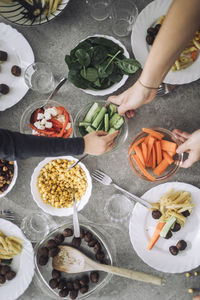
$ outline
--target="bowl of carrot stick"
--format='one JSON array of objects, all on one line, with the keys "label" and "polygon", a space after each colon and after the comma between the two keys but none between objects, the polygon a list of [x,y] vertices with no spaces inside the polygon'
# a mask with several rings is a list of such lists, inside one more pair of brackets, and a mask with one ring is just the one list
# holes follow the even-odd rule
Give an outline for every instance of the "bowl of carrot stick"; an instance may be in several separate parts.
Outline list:
[{"label": "bowl of carrot stick", "polygon": [[143,128],[141,132],[134,138],[131,145],[129,149],[129,162],[132,169],[141,179],[152,182],[161,182],[167,180],[177,172],[183,160],[183,154],[176,153],[177,147],[181,144],[177,137],[173,133],[166,129],[158,127],[152,128]]}]

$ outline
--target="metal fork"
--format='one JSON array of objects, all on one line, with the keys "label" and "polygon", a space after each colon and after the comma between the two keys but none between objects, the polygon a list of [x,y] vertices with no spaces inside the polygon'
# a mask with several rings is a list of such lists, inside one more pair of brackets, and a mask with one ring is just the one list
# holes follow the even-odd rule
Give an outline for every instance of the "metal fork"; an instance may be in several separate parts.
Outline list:
[{"label": "metal fork", "polygon": [[9,210],[0,210],[0,218],[7,220],[12,222],[15,221],[15,213],[12,211],[8,209]]},{"label": "metal fork", "polygon": [[135,201],[138,202],[144,206],[148,208],[151,208],[152,206],[150,203],[129,192],[119,186],[113,182],[113,180],[107,175],[101,171],[100,170],[96,170],[91,174],[92,178],[93,178],[99,182],[105,185],[110,185],[114,186],[117,189],[121,191],[121,192],[125,194],[130,198]]},{"label": "metal fork", "polygon": [[74,167],[80,162],[88,156],[88,154],[86,154],[83,156],[76,162],[69,167],[68,167],[66,171],[68,171]]}]

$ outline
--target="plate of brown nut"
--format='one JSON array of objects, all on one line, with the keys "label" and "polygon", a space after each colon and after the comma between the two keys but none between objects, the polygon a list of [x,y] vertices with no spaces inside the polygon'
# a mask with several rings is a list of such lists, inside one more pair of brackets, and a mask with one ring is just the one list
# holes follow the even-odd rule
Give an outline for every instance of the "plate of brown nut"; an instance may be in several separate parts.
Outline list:
[{"label": "plate of brown nut", "polygon": [[78,160],[71,156],[62,156],[60,157],[53,157],[47,158],[40,162],[33,172],[31,179],[31,192],[34,200],[41,209],[47,213],[52,215],[61,216],[68,216],[73,214],[73,193],[75,193],[75,199],[77,203],[77,209],[80,211],[87,203],[91,195],[92,187],[92,181],[89,172],[83,163],[81,162],[67,172],[67,168]]},{"label": "plate of brown nut", "polygon": [[3,24],[5,23],[0,23],[0,59],[1,63],[0,82],[0,111],[3,111],[19,102],[25,95],[29,89],[24,80],[23,74],[25,69],[34,62],[34,55],[31,47],[28,42],[23,35],[9,25]]},{"label": "plate of brown nut", "polygon": [[[180,182],[168,182],[170,183],[161,184],[147,191],[142,197],[144,199],[152,203],[153,210],[148,210],[138,203],[134,207],[132,215],[130,219],[129,230],[130,239],[134,249],[140,258],[146,263],[155,269],[163,272],[174,273],[180,273],[188,271],[199,266],[200,264],[199,248],[200,238],[199,232],[200,228],[200,220],[199,215],[200,203],[199,199],[200,195],[200,189],[192,185]],[[159,231],[157,225],[164,223],[163,230]],[[154,239],[154,244],[151,244],[152,238]],[[156,230],[160,233],[157,235]],[[166,224],[171,225],[165,227]]]},{"label": "plate of brown nut", "polygon": [[17,162],[15,161],[9,161],[1,159],[0,160],[0,198],[4,197],[7,193],[11,191],[11,190],[15,184],[18,174],[18,169]]},{"label": "plate of brown nut", "polygon": [[36,284],[49,296],[57,299],[59,298],[84,299],[95,292],[99,291],[104,285],[108,283],[112,276],[113,275],[103,272],[99,272],[95,271],[91,272],[86,272],[74,274],[70,274],[58,271],[52,267],[53,258],[59,253],[59,245],[68,245],[76,248],[94,260],[111,265],[113,264],[113,252],[108,240],[110,240],[104,231],[94,224],[85,222],[80,224],[80,238],[75,238],[74,236],[72,223],[63,225],[52,232],[43,240],[35,246]]}]

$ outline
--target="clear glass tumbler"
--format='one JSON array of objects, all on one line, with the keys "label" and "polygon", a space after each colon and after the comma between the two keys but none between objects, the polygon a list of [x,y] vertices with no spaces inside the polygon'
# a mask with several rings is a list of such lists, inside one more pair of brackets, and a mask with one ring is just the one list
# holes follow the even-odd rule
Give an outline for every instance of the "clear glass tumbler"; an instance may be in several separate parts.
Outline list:
[{"label": "clear glass tumbler", "polygon": [[49,65],[45,63],[41,62],[36,62],[30,65],[29,65],[25,71],[24,76],[25,82],[29,88],[42,94],[46,94],[51,92],[53,89],[55,85],[55,80],[51,69]]},{"label": "clear glass tumbler", "polygon": [[112,29],[114,34],[121,37],[129,35],[132,29],[132,27],[138,15],[138,11],[137,7],[132,0],[116,0],[112,2],[111,11]]},{"label": "clear glass tumbler", "polygon": [[108,18],[109,14],[110,4],[111,4],[111,0],[86,0],[86,2],[88,5],[90,12],[91,17],[96,20],[98,21],[102,21]]}]

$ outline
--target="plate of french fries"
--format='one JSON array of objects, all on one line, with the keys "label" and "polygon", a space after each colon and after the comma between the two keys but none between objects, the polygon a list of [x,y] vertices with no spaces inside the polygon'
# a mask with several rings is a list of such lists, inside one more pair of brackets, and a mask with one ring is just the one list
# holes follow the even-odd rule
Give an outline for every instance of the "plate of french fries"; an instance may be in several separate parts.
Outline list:
[{"label": "plate of french fries", "polygon": [[[180,273],[188,271],[199,266],[200,264],[199,248],[200,240],[200,217],[199,213],[200,207],[200,189],[192,185],[180,182],[171,182],[159,185],[147,191],[141,198],[151,203],[152,203],[152,209],[148,209],[138,203],[135,206],[130,219],[129,230],[130,239],[134,249],[140,258],[146,263],[153,268],[160,271],[170,273]],[[151,250],[148,250],[148,245],[154,233],[158,222],[167,222],[173,215],[176,219],[176,222],[180,224],[181,227],[179,231],[173,233],[171,238],[167,239],[160,236],[156,243]],[[187,241],[187,248],[183,251],[181,251],[175,256],[170,253],[169,248],[181,240]],[[152,218],[152,210],[159,210],[163,215],[158,219],[160,220]],[[184,216],[185,211],[189,212],[189,216]]]},{"label": "plate of french fries", "polygon": [[[133,27],[131,38],[131,43],[133,52],[136,59],[140,62],[143,68],[148,55],[151,48],[146,41],[147,30],[149,27],[153,27],[157,24],[162,24],[169,8],[173,0],[154,0],[142,10],[137,19]],[[200,29],[198,29],[190,40],[185,48],[181,53],[174,63],[170,70],[162,82],[172,84],[185,84],[196,80],[200,78]]]},{"label": "plate of french fries", "polygon": [[33,259],[34,255],[32,246],[30,242],[26,238],[23,234],[21,230],[14,224],[6,220],[0,218],[0,263],[2,266],[10,260],[10,267],[16,274],[15,278],[11,280],[7,280],[4,284],[0,285],[0,299],[12,300],[16,299],[21,296],[28,287],[32,280],[34,273],[34,261]]}]

